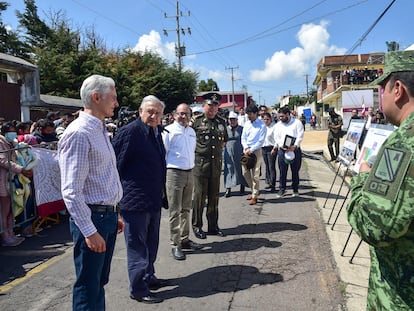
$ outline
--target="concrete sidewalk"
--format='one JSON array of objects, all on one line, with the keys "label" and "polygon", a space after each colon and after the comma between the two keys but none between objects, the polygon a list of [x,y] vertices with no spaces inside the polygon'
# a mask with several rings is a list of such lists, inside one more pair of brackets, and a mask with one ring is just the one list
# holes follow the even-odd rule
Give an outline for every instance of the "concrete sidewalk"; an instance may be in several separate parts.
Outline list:
[{"label": "concrete sidewalk", "polygon": [[[331,243],[331,247],[338,269],[341,280],[344,282],[347,300],[347,307],[349,311],[362,311],[366,309],[366,302],[368,281],[370,265],[369,249],[367,244],[363,242],[359,248],[358,245],[361,239],[354,233],[350,234],[351,228],[348,223],[346,217],[346,205],[351,194],[348,194],[350,177],[346,176],[344,184],[341,177],[345,172],[345,168],[340,168],[338,163],[326,161],[330,158],[327,146],[327,141],[328,131],[305,131],[305,136],[302,145],[302,149],[304,153],[310,155],[304,162],[309,175],[311,184],[319,191],[323,191],[327,192],[332,186],[330,197],[315,195],[315,198],[318,204],[321,216],[326,225],[326,231]],[[344,250],[344,247],[349,236],[349,242]],[[350,261],[355,251],[355,257]],[[337,171],[339,175],[335,178]],[[321,161],[325,162],[321,166]]]}]

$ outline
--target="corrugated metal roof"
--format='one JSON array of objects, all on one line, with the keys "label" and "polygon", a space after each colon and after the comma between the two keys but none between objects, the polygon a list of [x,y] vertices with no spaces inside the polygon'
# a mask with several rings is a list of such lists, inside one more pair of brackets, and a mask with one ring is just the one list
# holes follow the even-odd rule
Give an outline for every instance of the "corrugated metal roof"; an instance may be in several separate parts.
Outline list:
[{"label": "corrugated metal roof", "polygon": [[17,57],[2,53],[0,53],[0,62],[1,66],[0,67],[7,69],[11,69],[15,70],[18,68],[22,71],[33,71],[37,70],[37,66],[23,59]]},{"label": "corrugated metal roof", "polygon": [[61,106],[70,108],[72,107],[76,108],[80,108],[84,107],[80,99],[68,98],[50,95],[46,95],[42,94],[40,96],[40,101],[39,105],[43,106],[44,105],[57,106]]}]

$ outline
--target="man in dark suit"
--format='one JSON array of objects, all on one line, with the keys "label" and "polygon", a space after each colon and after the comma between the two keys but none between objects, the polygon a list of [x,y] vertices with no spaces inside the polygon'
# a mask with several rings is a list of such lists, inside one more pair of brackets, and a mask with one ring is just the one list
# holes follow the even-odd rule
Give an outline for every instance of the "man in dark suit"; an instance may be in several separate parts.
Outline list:
[{"label": "man in dark suit", "polygon": [[160,122],[163,115],[164,105],[158,98],[152,95],[148,95],[143,100],[139,109],[140,117],[135,121],[121,127],[112,141],[117,159],[117,165],[124,192],[124,195],[120,203],[120,210],[125,223],[125,237],[127,249],[128,272],[130,283],[130,297],[140,302],[147,303],[158,303],[163,301],[155,295],[149,290],[160,288],[167,283],[156,278],[154,267],[159,244],[159,235],[163,188],[165,184],[166,170],[165,151],[161,136]]}]

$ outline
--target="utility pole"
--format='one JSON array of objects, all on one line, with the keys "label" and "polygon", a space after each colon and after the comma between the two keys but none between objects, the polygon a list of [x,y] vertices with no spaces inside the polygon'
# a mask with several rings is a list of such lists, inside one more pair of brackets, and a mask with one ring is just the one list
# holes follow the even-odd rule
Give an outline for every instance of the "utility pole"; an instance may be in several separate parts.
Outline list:
[{"label": "utility pole", "polygon": [[258,94],[259,102],[259,107],[261,104],[261,92],[263,91],[259,90],[257,91],[259,95]]},{"label": "utility pole", "polygon": [[232,97],[233,111],[235,111],[236,101],[235,103],[234,96],[235,96],[234,93],[234,69],[238,69],[240,67],[236,66],[238,67],[225,67],[226,70],[231,70],[232,89]]},{"label": "utility pole", "polygon": [[307,104],[309,104],[309,95],[308,84],[308,80],[309,74],[305,74],[306,80],[306,90],[307,100]]},{"label": "utility pole", "polygon": [[184,35],[186,34],[186,32],[191,35],[191,31],[190,26],[186,29],[180,27],[180,17],[186,16],[190,16],[190,11],[188,11],[187,15],[183,15],[181,11],[179,9],[179,3],[177,0],[176,5],[176,14],[173,16],[167,16],[166,12],[163,17],[168,18],[175,18],[176,20],[176,29],[170,29],[172,30],[164,29],[163,28],[163,32],[165,36],[168,36],[168,32],[171,31],[176,31],[177,35],[177,42],[175,48],[176,55],[178,60],[178,68],[180,72],[182,69],[182,57],[186,55],[186,51],[185,46],[181,46],[180,37],[180,33]]}]

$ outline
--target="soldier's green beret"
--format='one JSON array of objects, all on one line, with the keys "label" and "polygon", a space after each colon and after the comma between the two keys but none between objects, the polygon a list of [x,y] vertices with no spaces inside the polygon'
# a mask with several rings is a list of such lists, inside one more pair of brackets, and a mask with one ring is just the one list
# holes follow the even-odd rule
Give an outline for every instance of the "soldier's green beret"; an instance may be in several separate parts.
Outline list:
[{"label": "soldier's green beret", "polygon": [[390,52],[385,54],[384,66],[384,70],[382,75],[372,82],[371,85],[376,85],[381,84],[388,78],[390,74],[394,72],[409,71],[414,71],[414,50],[409,50],[407,51],[396,51]]}]

